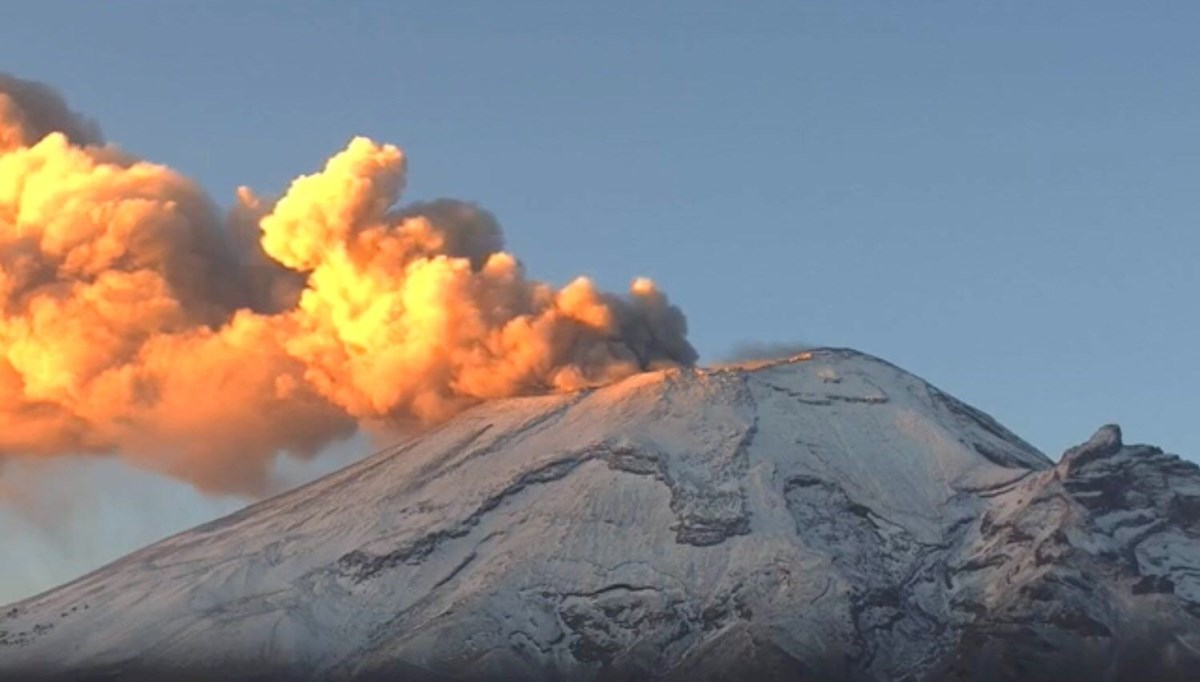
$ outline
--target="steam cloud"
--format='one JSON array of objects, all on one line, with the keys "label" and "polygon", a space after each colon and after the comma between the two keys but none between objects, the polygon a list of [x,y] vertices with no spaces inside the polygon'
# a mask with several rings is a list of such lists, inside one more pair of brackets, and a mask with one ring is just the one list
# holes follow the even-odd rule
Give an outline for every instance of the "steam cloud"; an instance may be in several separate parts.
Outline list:
[{"label": "steam cloud", "polygon": [[626,296],[603,293],[584,277],[558,289],[526,277],[519,262],[504,250],[500,227],[489,213],[471,204],[443,199],[396,208],[406,179],[402,150],[356,137],[317,173],[296,179],[277,202],[243,189],[225,216],[194,182],[170,169],[132,157],[103,142],[97,127],[77,115],[47,86],[0,74],[0,456],[23,454],[117,453],[139,465],[180,477],[209,492],[263,492],[271,462],[280,450],[306,457],[365,423],[434,423],[484,399],[584,388],[651,368],[695,362],[683,315],[650,280],[637,279]]}]

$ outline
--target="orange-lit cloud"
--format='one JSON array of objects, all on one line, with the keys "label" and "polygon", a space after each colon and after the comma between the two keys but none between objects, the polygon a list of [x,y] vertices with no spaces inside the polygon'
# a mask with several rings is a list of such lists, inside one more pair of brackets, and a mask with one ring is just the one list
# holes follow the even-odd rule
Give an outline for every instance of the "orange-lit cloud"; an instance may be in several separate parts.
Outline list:
[{"label": "orange-lit cloud", "polygon": [[683,316],[649,280],[637,279],[626,295],[606,294],[582,277],[559,289],[526,277],[517,259],[504,251],[501,230],[490,213],[452,199],[396,207],[405,182],[405,159],[399,148],[356,137],[318,173],[298,178],[278,201],[264,200],[243,187],[229,213],[222,214],[197,185],[170,169],[140,160],[104,144],[96,127],[69,111],[61,99],[46,87],[0,74],[0,454],[116,453],[142,466],[183,478],[208,491],[262,492],[272,459],[280,451],[307,456],[364,422],[431,423],[485,399],[598,385],[652,367],[695,362]]}]

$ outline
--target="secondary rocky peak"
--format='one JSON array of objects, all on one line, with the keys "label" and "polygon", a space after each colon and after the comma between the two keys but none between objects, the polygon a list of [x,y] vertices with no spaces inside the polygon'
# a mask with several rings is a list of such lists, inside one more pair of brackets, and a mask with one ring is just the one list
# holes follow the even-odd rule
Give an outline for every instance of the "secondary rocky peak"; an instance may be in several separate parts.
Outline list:
[{"label": "secondary rocky peak", "polygon": [[1061,460],[1070,468],[1081,466],[1096,459],[1113,456],[1123,448],[1121,427],[1116,424],[1109,424],[1103,426],[1087,441],[1066,451]]}]

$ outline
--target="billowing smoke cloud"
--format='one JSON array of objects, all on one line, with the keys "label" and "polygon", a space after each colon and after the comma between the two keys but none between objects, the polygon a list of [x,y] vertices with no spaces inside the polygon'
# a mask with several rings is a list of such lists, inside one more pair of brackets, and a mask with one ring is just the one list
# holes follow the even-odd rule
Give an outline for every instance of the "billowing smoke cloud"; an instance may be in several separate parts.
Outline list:
[{"label": "billowing smoke cloud", "polygon": [[277,202],[240,189],[235,206],[224,217],[196,184],[167,168],[140,160],[104,144],[96,127],[68,110],[61,98],[44,86],[0,74],[0,454],[114,453],[212,491],[260,493],[276,452],[309,455],[365,423],[416,424],[437,422],[481,400],[594,386],[649,368],[695,362],[684,317],[649,280],[637,279],[626,296],[603,293],[583,277],[559,289],[526,277],[518,260],[504,251],[501,230],[490,213],[452,199],[396,207],[405,182],[405,159],[399,148],[356,137],[318,173],[298,178]]}]

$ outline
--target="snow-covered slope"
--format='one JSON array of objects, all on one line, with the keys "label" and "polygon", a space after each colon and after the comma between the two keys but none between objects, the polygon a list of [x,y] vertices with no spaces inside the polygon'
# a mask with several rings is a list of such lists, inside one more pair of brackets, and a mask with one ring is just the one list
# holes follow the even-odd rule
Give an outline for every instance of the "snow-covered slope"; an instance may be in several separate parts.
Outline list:
[{"label": "snow-covered slope", "polygon": [[62,675],[64,679],[177,679],[184,670],[201,679],[305,677],[315,679],[509,679],[753,678],[886,680],[1015,679],[1154,679],[1153,675],[1191,679],[1200,662],[1200,469],[1150,447],[1125,447],[1111,426],[1055,464],[990,418],[890,364],[853,351],[826,349],[759,365],[647,373],[598,390],[488,403],[324,479],[136,552],[82,579],[0,611],[0,676]]}]

